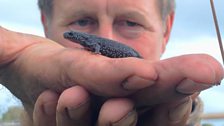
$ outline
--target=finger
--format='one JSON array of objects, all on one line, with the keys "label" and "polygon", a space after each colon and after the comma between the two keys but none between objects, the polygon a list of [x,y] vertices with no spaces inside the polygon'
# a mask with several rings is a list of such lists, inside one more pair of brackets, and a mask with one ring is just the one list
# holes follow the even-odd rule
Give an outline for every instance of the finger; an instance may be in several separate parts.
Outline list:
[{"label": "finger", "polygon": [[[180,56],[160,61],[159,61],[154,64],[158,73],[158,79],[152,87],[144,89],[134,95],[133,97],[137,104],[137,106],[146,105],[152,105],[157,104],[162,102],[166,102],[172,100],[176,100],[181,99],[184,97],[189,96],[195,93],[200,92],[209,88],[210,88],[220,82],[223,77],[223,69],[219,62],[213,58],[207,55],[183,55],[185,56]],[[156,97],[157,99],[154,98]],[[149,101],[147,102],[144,101]]]},{"label": "finger", "polygon": [[89,95],[87,91],[83,88],[79,86],[74,86],[64,91],[61,95],[58,102],[57,111],[57,126],[89,126],[91,122],[90,117],[91,115],[90,110],[89,106],[90,107]]},{"label": "finger", "polygon": [[56,109],[57,103],[59,96],[55,92],[51,91],[47,90],[49,91],[44,91],[38,98],[34,108],[33,116],[33,120],[34,126],[56,126]]},{"label": "finger", "polygon": [[140,121],[139,119],[138,125],[141,126],[186,126],[187,120],[191,112],[192,102],[193,101],[189,98],[185,98],[185,99],[174,103],[170,103],[161,105],[159,105],[150,111],[147,112],[139,117]]},{"label": "finger", "polygon": [[135,110],[133,109],[134,107],[133,103],[128,99],[122,98],[114,98],[116,99],[111,99],[105,102],[102,107],[100,111],[99,118],[98,117],[98,122],[97,126],[109,126],[107,125],[114,126],[135,126],[137,122],[137,114]]},{"label": "finger", "polygon": [[[154,82],[157,78],[157,74],[153,66],[145,60],[133,58],[129,58],[113,59],[101,56],[91,55],[89,55],[85,57],[80,57],[82,62],[82,63],[77,63],[76,70],[66,68],[69,73],[71,79],[72,78],[76,77],[73,75],[77,75],[76,82],[80,84],[86,84],[81,86],[83,86],[91,92],[97,95],[104,96],[125,96],[143,88],[148,87],[154,84]],[[86,63],[83,63],[84,59]],[[81,68],[83,69],[81,70],[77,70]],[[86,61],[88,60],[86,59],[92,59],[90,60]],[[138,85],[135,84],[138,83]],[[107,85],[104,84],[106,83]]]},{"label": "finger", "polygon": [[[223,69],[221,65],[217,60],[212,57],[208,55],[198,54],[194,54],[190,55],[185,55],[168,59],[163,61],[158,64],[157,69],[165,72],[164,69],[168,70],[166,72],[168,73],[170,72],[176,74],[178,78],[179,77],[184,77],[193,81],[197,83],[200,83],[212,85],[220,83],[220,82],[223,78],[224,73]],[[171,77],[175,79],[176,77]],[[175,65],[175,69],[173,69],[174,67]]]}]

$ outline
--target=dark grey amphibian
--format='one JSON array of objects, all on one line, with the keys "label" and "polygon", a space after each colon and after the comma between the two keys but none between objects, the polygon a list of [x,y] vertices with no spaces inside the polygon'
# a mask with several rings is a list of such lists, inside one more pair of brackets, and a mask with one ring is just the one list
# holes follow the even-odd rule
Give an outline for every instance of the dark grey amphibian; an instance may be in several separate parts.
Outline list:
[{"label": "dark grey amphibian", "polygon": [[96,53],[112,58],[118,58],[131,57],[135,57],[142,58],[137,51],[128,46],[113,40],[108,39],[96,36],[97,35],[91,35],[86,33],[74,31],[64,32],[64,38],[77,43],[81,45],[86,49],[95,53]]}]

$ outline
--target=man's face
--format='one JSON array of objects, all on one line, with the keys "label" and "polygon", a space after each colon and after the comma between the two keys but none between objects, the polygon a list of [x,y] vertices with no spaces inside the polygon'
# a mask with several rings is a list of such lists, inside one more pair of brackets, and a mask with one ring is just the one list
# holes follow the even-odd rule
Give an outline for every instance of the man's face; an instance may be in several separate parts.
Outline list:
[{"label": "man's face", "polygon": [[168,23],[162,22],[161,18],[156,1],[158,0],[65,0],[54,0],[54,7],[52,17],[48,20],[43,14],[42,17],[46,36],[51,39],[67,47],[79,47],[79,45],[69,41],[63,38],[63,34],[65,31],[76,30],[93,34],[106,38],[112,39],[123,43],[135,49],[146,59],[154,60],[158,60],[163,52],[169,37],[170,30],[172,25],[172,18],[168,18]]}]

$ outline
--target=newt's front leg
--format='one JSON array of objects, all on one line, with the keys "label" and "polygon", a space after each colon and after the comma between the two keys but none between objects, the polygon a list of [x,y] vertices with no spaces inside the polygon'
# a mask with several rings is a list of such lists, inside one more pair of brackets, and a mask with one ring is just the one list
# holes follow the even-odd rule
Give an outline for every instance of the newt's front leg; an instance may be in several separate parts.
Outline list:
[{"label": "newt's front leg", "polygon": [[100,44],[99,44],[96,42],[90,42],[86,41],[86,45],[87,49],[88,49],[93,52],[97,54],[101,54],[100,50],[101,48]]}]

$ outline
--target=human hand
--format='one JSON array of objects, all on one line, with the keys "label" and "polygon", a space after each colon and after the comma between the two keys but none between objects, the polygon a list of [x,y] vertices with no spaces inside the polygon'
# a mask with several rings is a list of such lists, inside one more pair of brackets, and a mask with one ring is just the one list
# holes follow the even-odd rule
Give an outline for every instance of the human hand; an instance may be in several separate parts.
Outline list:
[{"label": "human hand", "polygon": [[[74,85],[79,84],[83,86],[94,94],[110,96],[126,96],[134,92],[138,89],[154,84],[158,76],[157,71],[162,71],[151,62],[140,59],[131,58],[117,59],[112,59],[92,54],[81,50],[75,49],[73,50],[65,48],[49,40],[25,35],[20,35],[15,33],[11,33],[2,29],[1,32],[2,33],[1,40],[10,43],[11,48],[7,47],[3,42],[3,48],[0,57],[2,66],[4,65],[8,67],[2,67],[1,72],[2,73],[1,82],[7,86],[18,97],[22,100],[24,104],[30,106],[31,110],[39,94],[44,90],[51,89],[57,92],[61,92],[65,89]],[[161,99],[156,99],[149,95],[145,98],[142,98],[143,94],[147,94],[152,89],[146,89],[132,96],[137,106],[148,106],[157,103],[165,102],[165,97]],[[171,86],[168,85],[163,87],[161,82],[157,85],[162,88],[156,90],[165,90],[159,94],[151,93],[155,96],[162,96],[164,92],[169,91],[167,97],[172,98],[171,96],[174,95],[179,97],[179,94],[173,93],[175,90],[174,86],[176,81],[184,77],[178,75],[176,79],[172,80]],[[219,64],[218,67],[213,69],[215,74],[221,75]],[[212,59],[208,61],[217,64],[217,62]],[[175,70],[170,69],[171,73],[176,74]],[[18,41],[18,40],[25,43],[12,43]],[[11,36],[11,38],[4,38],[4,36]],[[81,67],[81,71],[72,71],[76,69],[80,70]],[[165,80],[168,78],[166,77],[159,80]],[[109,78],[101,78],[106,75]],[[81,62],[74,62],[75,59]],[[39,61],[44,61],[40,65]],[[160,77],[165,74],[160,73]],[[145,99],[149,102],[144,103]],[[11,49],[7,51],[3,49]],[[96,70],[100,70],[96,74]],[[181,75],[187,74],[183,72]],[[18,87],[16,90],[12,89]],[[168,88],[174,89],[172,91]],[[140,99],[136,98],[140,97]],[[65,75],[67,76],[60,76]]]},{"label": "human hand", "polygon": [[[72,49],[66,48],[50,40],[34,36],[12,32],[2,28],[0,28],[0,46],[1,50],[0,55],[0,82],[4,85],[15,95],[21,100],[31,116],[33,108],[37,98],[42,91],[49,89],[59,93],[68,88],[76,85],[80,85],[84,87],[93,94],[104,96],[125,96],[134,92],[137,90],[151,85],[152,80],[156,78],[156,73],[153,68],[144,63],[145,61],[141,59],[131,58],[117,59],[113,59],[90,53],[80,49]],[[129,90],[127,85],[133,83],[139,83],[134,90]],[[125,83],[126,86],[122,85]]]},{"label": "human hand", "polygon": [[[223,69],[217,60],[207,55],[196,55],[187,55],[175,57],[168,59],[156,62],[155,64],[156,70],[158,73],[158,79],[152,87],[141,90],[136,93],[131,97],[135,102],[140,114],[139,118],[140,122],[140,126],[149,125],[158,126],[156,125],[177,126],[185,126],[192,106],[191,101],[194,101],[197,95],[202,91],[212,87],[216,85],[220,84],[223,77]],[[186,99],[190,99],[187,102]]]},{"label": "human hand", "polygon": [[[56,93],[52,91],[45,91],[39,96],[35,105],[33,117],[33,126],[93,126],[91,125],[102,126],[110,125],[117,126],[135,126],[137,122],[137,114],[135,110],[133,110],[134,106],[130,99],[122,98],[116,98],[108,100],[104,103],[100,110],[100,113],[96,111],[92,104],[96,104],[95,101],[92,101],[87,91],[83,88],[79,86],[75,86],[65,90],[60,96]],[[97,115],[99,113],[99,118]]]},{"label": "human hand", "polygon": [[[98,115],[93,113],[95,110],[93,112],[93,107],[90,107],[90,100],[87,91],[81,87],[77,86],[65,90],[60,97],[57,93],[50,91],[44,91],[39,97],[35,106],[33,117],[34,119],[33,125],[36,126],[89,126],[93,125],[100,126],[112,125],[115,126],[165,126],[163,125],[170,126],[185,126],[186,122],[191,111],[192,103],[191,98],[186,98],[177,102],[173,103],[154,106],[154,108],[147,112],[142,115],[137,116],[137,112],[134,108],[134,104],[129,100],[125,98],[117,98],[111,99],[105,102],[102,107],[99,113],[98,121],[97,125],[95,119],[94,121],[92,116]],[[136,123],[139,119],[138,124]]]},{"label": "human hand", "polygon": [[[135,125],[143,126],[145,125],[150,126],[157,126],[161,125],[172,126],[185,126],[186,122],[191,111],[192,103],[192,99],[189,97],[194,93],[196,93],[211,87],[207,85],[204,89],[204,86],[200,87],[202,84],[193,83],[189,80],[188,84],[193,87],[182,89],[188,91],[183,94],[176,92],[175,88],[177,84],[175,78],[170,80],[175,83],[169,87],[160,87],[160,90],[164,90],[164,91],[172,89],[170,92],[175,92],[168,95],[164,94],[165,98],[155,102],[156,99],[151,99],[152,104],[145,109],[151,109],[148,111],[143,113],[139,113],[139,116],[135,118],[132,118],[135,122],[138,117],[138,124]],[[178,80],[183,80],[180,78],[184,77],[189,76],[192,71],[188,71],[189,69],[179,69],[182,67],[172,62],[182,61],[183,59],[188,61],[192,60],[195,62],[187,62],[185,61],[182,65],[194,67],[194,64],[199,65],[198,63],[202,61],[203,64],[204,60],[207,61],[205,65],[201,64],[199,69],[209,68],[208,64],[211,63],[210,65],[212,66],[210,70],[214,69],[215,73],[208,70],[208,74],[199,74],[198,76],[192,75],[196,79],[200,79],[204,78],[200,76],[204,76],[209,80],[201,80],[209,84],[212,83],[219,82],[223,75],[222,69],[217,61],[210,57],[206,55],[189,55],[185,56],[177,57],[158,62],[162,64],[165,69],[167,67],[171,74],[167,74],[168,77],[164,76],[159,79],[169,79],[176,74],[178,74]],[[116,109],[111,112],[111,108],[115,105],[107,104],[107,100],[104,104],[100,111],[101,115],[99,115],[99,121],[100,121],[99,125],[105,125],[111,122],[116,122],[113,117],[117,117],[116,120],[122,119],[123,116],[131,112],[141,112],[139,111],[133,110],[134,103],[128,101],[128,104],[121,104],[128,100],[124,100],[119,99],[120,103],[115,100],[114,99],[112,103],[118,106],[117,111],[122,110],[121,107],[128,108],[128,111],[124,111],[120,116],[113,116],[113,113],[116,113]],[[58,123],[62,125],[67,124],[74,125],[79,121],[85,122],[81,125],[91,125],[90,122],[92,121],[84,121],[86,118],[80,118],[84,120],[76,120],[74,124],[74,119],[68,118],[70,119],[58,119],[61,120],[65,120]],[[89,118],[91,112],[87,113],[85,112],[90,109],[87,107],[85,107],[85,111],[79,115],[88,115]],[[66,99],[65,95],[64,97],[68,102],[72,100],[68,100],[69,96],[76,96],[74,95],[69,95]],[[151,101],[146,101],[145,99],[141,99],[148,105]],[[144,95],[140,97],[148,98],[149,94]],[[62,118],[67,118],[68,114],[63,116],[59,116]],[[174,68],[167,66],[173,64]],[[177,67],[179,71],[173,72]],[[157,94],[161,95],[165,92],[161,92]],[[76,106],[72,104],[68,105],[66,106]],[[55,117],[53,115],[52,120],[55,120]],[[134,95],[136,95],[143,92],[139,92]],[[46,120],[45,116],[39,116],[44,118]],[[136,124],[134,123],[129,125],[131,126]],[[209,78],[205,76],[213,77],[214,78]],[[75,99],[72,101],[80,101]],[[44,121],[36,121],[39,122],[46,122]],[[87,96],[85,95],[78,95],[81,96]],[[196,72],[196,67],[194,71]],[[186,70],[182,72],[181,70]],[[167,82],[169,83],[170,79]],[[167,75],[162,71],[165,74],[163,75]],[[191,74],[197,74],[193,73]],[[65,102],[67,101],[63,100]],[[210,80],[212,81],[207,81]],[[51,108],[53,107],[48,107]],[[49,123],[44,123],[47,124]],[[65,108],[65,104],[64,107]]]},{"label": "human hand", "polygon": [[208,55],[202,54],[193,54],[187,55],[179,56],[159,61],[152,63],[158,75],[158,78],[152,86],[144,89],[135,93],[131,98],[134,100],[138,107],[151,106],[158,104],[165,103],[171,101],[173,101],[187,97],[212,87],[220,84],[222,79],[223,79],[224,71],[220,63],[212,57]]},{"label": "human hand", "polygon": [[139,114],[139,117],[138,126],[186,126],[190,124],[194,124],[199,123],[201,122],[191,122],[191,120],[190,120],[192,116],[195,116],[196,119],[200,119],[200,117],[201,113],[195,113],[195,111],[199,112],[201,108],[200,104],[199,106],[197,105],[195,110],[195,107],[193,111],[192,106],[193,108],[192,102],[194,98],[193,97],[187,97],[180,100],[175,101],[167,103],[159,104],[152,107],[147,111],[143,113]]},{"label": "human hand", "polygon": [[135,101],[138,112],[140,112],[139,117],[140,126],[151,126],[149,125],[158,126],[162,125],[171,126],[185,126],[191,111],[192,104],[191,103],[201,91],[205,90],[214,86],[220,84],[223,77],[223,69],[217,60],[207,55],[198,54],[196,55],[187,55],[175,57],[157,62],[154,64],[158,73],[158,79],[152,87],[141,90],[134,94],[131,98]]},{"label": "human hand", "polygon": [[[204,86],[200,87],[201,84],[193,83],[190,80],[187,84],[192,85],[193,88],[187,88],[185,89],[188,93],[185,92],[184,94],[175,93],[167,95],[162,96],[168,99],[161,99],[161,103],[157,101],[156,105],[154,101],[158,99],[151,99],[152,103],[151,106],[147,106],[148,111],[142,113],[138,110],[139,116],[135,118],[131,118],[134,120],[138,119],[139,120],[137,125],[142,126],[146,125],[147,126],[158,126],[162,125],[171,126],[183,126],[185,125],[189,115],[191,112],[192,102],[195,98],[193,94],[209,88],[210,86],[204,88]],[[213,80],[210,82],[206,82],[208,80],[204,80],[206,83],[219,82],[223,75],[222,68],[220,70],[220,66],[218,62],[212,58],[206,55],[187,55],[189,56],[184,56],[172,58],[165,61],[163,61],[165,65],[164,66],[168,64],[170,65],[172,61],[173,60],[177,60],[182,61],[180,60],[186,59],[185,60],[189,58],[195,60],[193,61],[197,63],[198,66],[198,63],[196,59],[203,62],[203,59],[207,61],[205,66],[201,64],[200,70],[204,68],[202,67],[209,68],[209,66],[206,66],[207,64],[211,63],[212,68],[213,70],[213,67],[215,72],[207,71],[209,73],[214,73],[213,77],[214,79],[205,77],[209,80]],[[107,104],[106,105],[107,101],[104,105],[102,110],[100,110],[102,114],[99,117],[99,121],[100,119],[102,123],[98,124],[104,125],[108,123],[112,120],[113,120],[113,116],[110,115],[114,113],[115,112],[116,114],[116,111],[111,112],[111,108],[114,107]],[[117,103],[115,99],[114,105],[115,104],[120,107],[124,107],[128,104],[125,104]],[[132,107],[127,111],[124,112],[120,115],[127,115],[125,113],[133,112],[133,111]],[[210,77],[213,74],[209,75],[207,74],[201,75],[201,74],[198,76],[202,76],[206,75]],[[189,67],[190,66],[194,66],[194,64],[188,62]],[[134,105],[132,102],[129,102],[129,107]],[[71,122],[72,118],[70,121],[64,121],[62,124],[66,123]],[[186,73],[189,71],[183,72],[177,71],[186,75]],[[150,103],[149,101],[145,101],[146,104]],[[142,96],[147,98],[147,94]],[[122,118],[124,116],[114,116]],[[184,62],[183,65],[186,65],[187,62]],[[118,107],[117,110],[123,110]],[[166,89],[163,87],[159,90]],[[173,65],[177,67],[177,63]],[[172,76],[169,77],[166,78],[170,79]],[[197,78],[195,74],[193,76]],[[163,91],[159,93],[163,94]],[[51,118],[55,119],[55,116]],[[131,126],[136,124],[130,124]],[[193,98],[190,97],[192,94]],[[170,90],[172,91],[170,92],[176,92],[174,91]],[[88,125],[86,121],[85,123],[87,125]],[[173,68],[167,67],[171,69]],[[201,77],[198,79],[202,78],[204,77]],[[135,95],[139,93],[139,92],[135,94]],[[77,101],[79,100],[75,100],[73,101]],[[69,124],[73,124],[75,123],[71,123]],[[81,118],[84,119],[85,121],[85,118]],[[173,87],[173,85],[170,86]],[[135,109],[134,112],[136,112]],[[63,116],[66,117],[66,115]],[[165,87],[168,88],[170,87]]]}]

